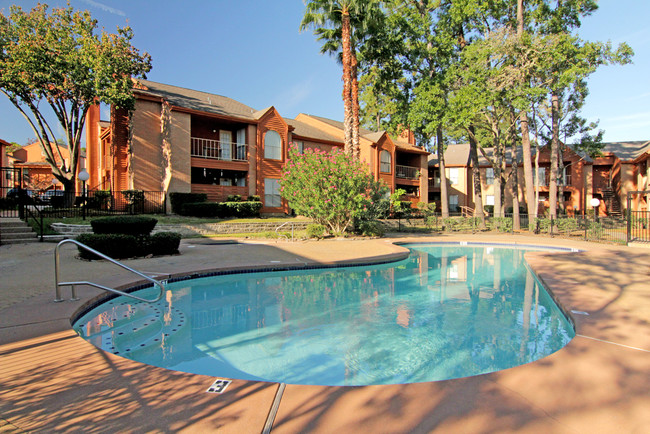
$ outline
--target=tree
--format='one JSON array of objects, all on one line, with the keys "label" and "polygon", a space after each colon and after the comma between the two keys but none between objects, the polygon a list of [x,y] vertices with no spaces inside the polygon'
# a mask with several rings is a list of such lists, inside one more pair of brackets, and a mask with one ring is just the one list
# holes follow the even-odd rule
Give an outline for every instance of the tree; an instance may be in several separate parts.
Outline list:
[{"label": "tree", "polygon": [[359,127],[360,123],[358,89],[359,91],[358,74],[359,63],[356,46],[364,38],[371,21],[380,15],[378,10],[376,1],[358,0],[311,0],[306,3],[306,10],[300,26],[301,31],[312,26],[318,40],[325,42],[320,52],[338,55],[343,68],[343,88],[342,97],[344,104],[344,150],[348,154],[359,160],[360,152]]},{"label": "tree", "polygon": [[289,206],[299,214],[310,218],[326,227],[330,233],[337,235],[343,234],[355,219],[365,220],[375,218],[374,212],[378,209],[379,203],[387,190],[380,182],[376,181],[366,165],[358,160],[349,158],[347,154],[336,148],[329,153],[308,148],[301,154],[293,145],[289,151],[289,160],[286,165],[280,182],[282,197],[288,201]]},{"label": "tree", "polygon": [[[0,90],[20,112],[30,125],[55,176],[68,192],[73,190],[78,166],[80,145],[87,112],[91,105],[103,102],[131,110],[134,106],[134,98],[132,94],[132,77],[145,78],[145,73],[151,69],[151,57],[146,53],[141,54],[130,43],[133,33],[130,27],[118,28],[115,34],[97,33],[97,23],[87,11],[79,12],[70,8],[54,8],[48,14],[48,5],[39,4],[29,12],[24,12],[19,6],[12,6],[8,15],[0,14]],[[64,141],[68,146],[70,157],[68,161],[63,158],[56,143],[55,129],[48,120],[48,106],[65,133]]]}]

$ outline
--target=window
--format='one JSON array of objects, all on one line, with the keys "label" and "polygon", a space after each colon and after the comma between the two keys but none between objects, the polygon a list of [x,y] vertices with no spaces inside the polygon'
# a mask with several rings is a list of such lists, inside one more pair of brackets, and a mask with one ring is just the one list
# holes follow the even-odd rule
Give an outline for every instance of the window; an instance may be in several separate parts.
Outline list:
[{"label": "window", "polygon": [[486,171],[486,181],[487,185],[493,185],[494,183],[494,169],[492,168],[487,168]]},{"label": "window", "polygon": [[228,160],[226,161],[232,160],[231,151],[232,134],[230,131],[220,130],[219,135],[219,143],[220,159],[223,160]]},{"label": "window", "polygon": [[280,189],[279,180],[266,178],[264,181],[264,203],[265,207],[281,207],[282,203],[281,202]]},{"label": "window", "polygon": [[458,195],[450,195],[449,198],[449,211],[453,212],[457,212],[458,210]]},{"label": "window", "polygon": [[562,179],[562,183],[566,186],[571,185],[571,166],[566,166],[568,167],[564,167]]},{"label": "window", "polygon": [[303,154],[304,152],[304,142],[300,141],[294,141],[293,143],[295,147],[296,147],[299,154]]},{"label": "window", "polygon": [[282,140],[279,134],[276,131],[270,130],[266,132],[264,142],[264,157],[269,159],[282,160]]},{"label": "window", "polygon": [[384,150],[380,152],[380,172],[385,173],[391,173],[391,155],[388,151]]},{"label": "window", "polygon": [[447,174],[447,178],[449,179],[451,185],[457,185],[459,182],[459,169],[457,168],[448,168],[450,169],[446,169]]},{"label": "window", "polygon": [[241,129],[237,130],[236,137],[237,140],[236,145],[236,153],[235,158],[238,160],[247,160],[246,153],[246,129]]},{"label": "window", "polygon": [[546,168],[544,167],[540,167],[537,172],[538,176],[538,185],[541,186],[548,186],[548,181],[546,177]]}]

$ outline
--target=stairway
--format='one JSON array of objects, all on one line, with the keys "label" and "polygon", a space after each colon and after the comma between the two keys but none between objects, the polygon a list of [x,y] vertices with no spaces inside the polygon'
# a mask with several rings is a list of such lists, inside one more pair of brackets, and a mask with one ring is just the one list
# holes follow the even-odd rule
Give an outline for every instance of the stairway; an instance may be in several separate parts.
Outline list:
[{"label": "stairway", "polygon": [[38,236],[27,223],[17,218],[2,218],[0,221],[0,244],[10,244],[39,242]]},{"label": "stairway", "polygon": [[603,198],[606,204],[608,215],[612,217],[621,217],[622,215],[620,202],[618,197],[614,191],[612,187],[607,187],[602,190]]}]

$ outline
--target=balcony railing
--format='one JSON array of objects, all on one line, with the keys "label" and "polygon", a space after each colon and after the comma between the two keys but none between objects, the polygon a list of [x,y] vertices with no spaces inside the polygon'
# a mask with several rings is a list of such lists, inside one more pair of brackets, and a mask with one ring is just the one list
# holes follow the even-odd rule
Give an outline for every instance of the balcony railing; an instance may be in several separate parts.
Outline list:
[{"label": "balcony railing", "polygon": [[396,165],[396,178],[416,180],[420,178],[420,173],[419,168],[415,167],[408,166]]},{"label": "balcony railing", "polygon": [[428,183],[429,188],[439,188],[440,186],[440,178],[438,177],[434,178],[429,178]]},{"label": "balcony railing", "polygon": [[191,156],[221,160],[226,161],[248,161],[247,150],[247,145],[245,144],[229,142],[224,142],[215,140],[191,137]]}]

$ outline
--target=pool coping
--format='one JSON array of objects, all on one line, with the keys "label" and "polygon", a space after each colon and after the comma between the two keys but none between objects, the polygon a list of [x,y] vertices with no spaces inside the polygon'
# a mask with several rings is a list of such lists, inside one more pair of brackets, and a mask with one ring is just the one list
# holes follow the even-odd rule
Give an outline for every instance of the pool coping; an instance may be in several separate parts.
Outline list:
[{"label": "pool coping", "polygon": [[[644,315],[645,304],[639,303],[638,281],[630,281],[632,273],[616,270],[616,261],[635,261],[635,255],[644,256],[641,250],[585,245],[586,250],[575,264],[566,264],[548,252],[530,252],[527,261],[541,281],[557,295],[566,309],[588,305],[595,299],[590,281],[592,274],[616,290],[603,273],[592,272],[594,256],[601,256],[603,267],[615,274],[627,292],[601,309],[583,308],[593,313],[591,318],[575,317],[577,336],[562,350],[536,362],[499,372],[454,380],[406,385],[348,387],[287,385],[273,427],[273,431],[354,432],[358,430],[440,432],[528,431],[569,432],[581,431],[602,432],[617,430],[640,431],[649,423],[647,389],[650,376],[650,348],[639,328],[648,326],[635,322],[631,328],[619,316],[635,314],[640,307]],[[259,384],[237,380],[224,395],[213,399],[200,395],[185,395],[173,408],[185,408],[191,418],[192,426],[158,410],[164,407],[155,396],[141,395],[149,411],[125,415],[104,410],[89,412],[85,423],[98,429],[138,426],[142,429],[169,426],[171,430],[218,428],[226,432],[261,432],[278,389],[273,383]],[[209,377],[189,375],[178,376],[157,368],[143,370],[140,364],[108,354],[97,354],[91,345],[69,330],[51,335],[63,339],[78,351],[86,353],[96,361],[85,366],[92,372],[107,361],[118,371],[141,379],[134,383],[132,379],[125,382],[127,389],[147,385],[146,391],[162,387],[178,393],[188,388],[204,395]],[[7,420],[0,418],[0,426],[26,430],[80,426],[67,419],[51,420],[59,409],[54,407],[48,415],[25,413],[26,409],[12,408]],[[32,373],[34,362],[26,363],[25,358],[34,347],[43,352],[51,347],[44,328],[40,338],[28,339],[0,346],[0,355],[22,354],[21,362],[10,366],[23,377],[48,382]],[[18,403],[28,385],[22,384],[5,395],[8,403]],[[93,393],[71,400],[71,406],[87,407]],[[425,237],[407,237],[377,242],[420,243]],[[64,365],[70,356],[51,348],[54,359]],[[567,278],[569,272],[578,271],[585,268],[578,279]],[[607,327],[614,327],[617,334],[610,340]],[[155,418],[153,425],[145,425],[144,417]],[[557,240],[544,240],[544,245],[562,243]],[[600,330],[592,320],[605,322]],[[109,389],[112,384],[104,381],[98,384]],[[624,366],[626,376],[615,375]],[[441,237],[427,237],[436,243]],[[66,393],[72,393],[77,389],[71,386]],[[62,369],[60,376],[71,375]],[[96,419],[102,413],[107,420]],[[229,420],[221,426],[217,420]],[[596,287],[600,298],[603,291]],[[155,375],[156,381],[146,379]]]}]

